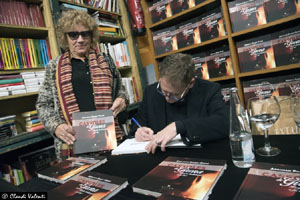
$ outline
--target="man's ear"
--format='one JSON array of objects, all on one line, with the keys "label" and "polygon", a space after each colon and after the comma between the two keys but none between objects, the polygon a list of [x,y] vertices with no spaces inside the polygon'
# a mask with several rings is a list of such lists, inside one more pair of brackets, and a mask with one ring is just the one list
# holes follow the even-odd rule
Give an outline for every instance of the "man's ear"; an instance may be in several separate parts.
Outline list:
[{"label": "man's ear", "polygon": [[195,82],[195,78],[192,78],[191,82],[190,80],[190,84],[189,88],[193,88],[193,86]]}]

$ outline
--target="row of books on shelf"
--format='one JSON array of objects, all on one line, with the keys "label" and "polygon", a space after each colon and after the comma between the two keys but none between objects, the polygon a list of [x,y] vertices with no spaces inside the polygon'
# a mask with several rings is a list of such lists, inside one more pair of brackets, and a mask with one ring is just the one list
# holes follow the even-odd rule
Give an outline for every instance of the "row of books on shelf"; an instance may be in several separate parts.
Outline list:
[{"label": "row of books on shelf", "polygon": [[122,77],[122,86],[123,84],[125,88],[129,97],[129,103],[131,104],[137,102],[141,101],[140,100],[140,98],[137,91],[137,87],[135,79],[135,77]]},{"label": "row of books on shelf", "polygon": [[[233,32],[240,31],[249,28],[265,24],[280,19],[290,16],[295,15],[300,13],[300,5],[297,1],[293,0],[276,1],[270,0],[236,0],[227,2],[229,11],[232,28]],[[201,3],[205,2],[205,0],[155,0],[148,3],[149,5],[149,12],[153,24],[167,18],[171,17],[185,10],[193,7]]]},{"label": "row of books on shelf", "polygon": [[156,0],[152,1],[148,1],[148,4],[149,8],[148,8],[152,22],[153,23],[155,23],[167,18],[171,17],[183,11],[193,7],[205,1],[206,0]]},{"label": "row of books on shelf", "polygon": [[119,18],[109,14],[101,12],[102,11],[95,11],[95,12],[91,14],[91,15],[100,28],[99,27],[100,34],[111,35],[117,35],[112,33],[116,32],[111,30],[113,30],[114,29],[105,30],[104,26],[105,27],[115,28],[118,36],[123,36],[125,35],[121,25],[121,20],[120,22]]},{"label": "row of books on shelf", "polygon": [[231,22],[233,32],[236,32],[261,25],[280,19],[290,16],[300,14],[300,5],[297,1],[293,0],[276,1],[272,0],[237,0],[228,2],[228,6]]},{"label": "row of books on shelf", "polygon": [[18,74],[0,75],[0,97],[5,96],[9,96],[13,95],[22,94],[33,92],[38,92],[40,87],[42,84],[44,80],[45,72],[43,71],[37,71],[33,72],[22,72]]},{"label": "row of books on shelf", "polygon": [[23,26],[45,27],[43,16],[40,8],[39,4],[27,4],[26,2],[20,1],[11,0],[7,1],[0,1],[0,24],[7,24]]},{"label": "row of books on shelf", "polygon": [[39,118],[36,110],[32,110],[34,111],[29,111],[15,115],[8,115],[0,117],[0,141],[2,141],[14,136],[25,133],[26,132],[32,132],[40,130],[44,128],[44,127]]},{"label": "row of books on shelf", "polygon": [[46,40],[32,39],[4,38],[0,38],[0,70],[5,70],[20,69],[29,68],[44,67],[48,63],[51,58],[48,41]]},{"label": "row of books on shelf", "polygon": [[220,37],[227,35],[226,34],[225,26],[220,6],[210,11],[199,16],[180,23],[176,25],[158,30],[157,31],[153,31],[152,35],[153,39],[154,47],[156,55],[162,54],[168,52],[177,50],[189,46],[199,44],[208,40]]},{"label": "row of books on shelf", "polygon": [[[268,69],[294,64],[300,64],[300,25],[295,25],[297,26],[280,31],[245,40],[236,42],[240,72],[247,72]],[[232,75],[234,74],[233,65],[230,52],[228,45],[223,45],[217,48],[213,48],[199,53],[191,54],[195,64],[196,76],[206,80],[219,77]]]},{"label": "row of books on shelf", "polygon": [[89,6],[96,8],[97,8],[111,12],[114,12],[119,13],[119,4],[118,0],[66,0],[72,3],[73,3],[81,4]]},{"label": "row of books on shelf", "polygon": [[296,24],[295,25],[283,30],[275,32],[271,34],[267,34],[260,36],[241,41],[239,41],[236,43],[239,60],[239,63],[241,72],[245,72],[266,69],[274,68],[286,65],[295,64],[300,63],[300,26]]},{"label": "row of books on shelf", "polygon": [[110,54],[115,63],[116,67],[119,68],[129,66],[131,66],[131,59],[130,61],[128,46],[126,41],[124,41],[119,43],[112,45],[114,44],[108,43],[100,43],[98,47],[99,47],[100,52],[102,52],[106,54]]}]

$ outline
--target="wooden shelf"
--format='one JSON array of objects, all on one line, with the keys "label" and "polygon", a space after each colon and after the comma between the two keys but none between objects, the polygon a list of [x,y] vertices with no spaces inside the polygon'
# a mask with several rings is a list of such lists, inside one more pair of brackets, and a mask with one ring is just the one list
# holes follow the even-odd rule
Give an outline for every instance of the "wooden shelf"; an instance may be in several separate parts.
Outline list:
[{"label": "wooden shelf", "polygon": [[0,141],[0,155],[17,149],[36,143],[50,138],[52,137],[49,133],[44,130],[40,130],[35,132],[30,132],[22,133],[16,136],[11,137],[7,139]]},{"label": "wooden shelf", "polygon": [[38,95],[38,92],[31,92],[29,93],[21,94],[8,96],[0,97],[0,102],[1,100],[5,100],[14,99],[21,98],[25,97],[30,96]]},{"label": "wooden shelf", "polygon": [[[48,34],[49,28],[45,27],[41,27],[25,26],[12,25],[4,24],[0,24],[0,30],[1,28],[0,37],[17,38],[28,38],[39,39],[43,39],[48,36]],[[3,31],[4,30],[6,31]]]},{"label": "wooden shelf", "polygon": [[0,69],[0,75],[7,74],[15,74],[23,72],[27,72],[38,71],[43,71],[46,69],[43,67],[39,67],[35,68],[31,68],[21,69],[7,70],[3,70],[1,71]]},{"label": "wooden shelf", "polygon": [[112,36],[100,34],[100,42],[102,43],[111,42],[109,43],[114,44],[125,41],[126,39],[126,37],[120,36]]}]

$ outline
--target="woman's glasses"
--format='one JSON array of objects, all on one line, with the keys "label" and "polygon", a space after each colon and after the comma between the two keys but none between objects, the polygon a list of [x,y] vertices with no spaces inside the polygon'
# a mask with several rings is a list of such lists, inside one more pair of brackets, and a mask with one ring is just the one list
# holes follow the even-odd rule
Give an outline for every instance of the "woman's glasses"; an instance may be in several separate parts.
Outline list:
[{"label": "woman's glasses", "polygon": [[79,37],[80,34],[84,39],[86,39],[92,36],[92,31],[83,31],[81,32],[68,32],[66,33],[69,37],[71,40],[77,40]]}]

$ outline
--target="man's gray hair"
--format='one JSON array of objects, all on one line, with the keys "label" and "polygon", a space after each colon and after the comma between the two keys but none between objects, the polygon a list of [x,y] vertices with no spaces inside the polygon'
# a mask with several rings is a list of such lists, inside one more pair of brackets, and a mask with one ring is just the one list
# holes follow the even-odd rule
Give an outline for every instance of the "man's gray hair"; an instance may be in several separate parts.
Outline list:
[{"label": "man's gray hair", "polygon": [[177,86],[180,84],[181,86],[185,86],[189,84],[192,79],[195,75],[195,66],[191,56],[187,54],[180,53],[176,53],[166,56],[164,59],[160,64],[159,62],[159,76],[161,77],[165,77],[173,86]]}]

